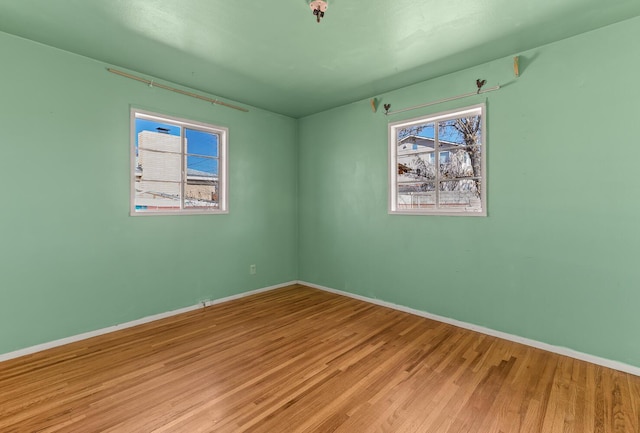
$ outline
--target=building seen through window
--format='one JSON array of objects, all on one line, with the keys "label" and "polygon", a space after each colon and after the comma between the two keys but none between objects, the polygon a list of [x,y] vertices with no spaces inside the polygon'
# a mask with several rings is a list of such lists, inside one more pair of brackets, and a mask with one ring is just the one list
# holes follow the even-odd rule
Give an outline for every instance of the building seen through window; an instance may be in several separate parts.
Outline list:
[{"label": "building seen through window", "polygon": [[486,195],[486,184],[485,151],[483,119],[484,104],[452,112],[441,113],[411,120],[395,122],[389,125],[389,153],[390,157],[389,180],[389,209],[391,213],[471,215],[486,215],[485,199]]},{"label": "building seen through window", "polygon": [[134,112],[133,117],[134,136],[132,140],[132,151],[134,155],[133,170],[134,174],[132,200],[132,214],[182,213],[205,213],[226,211],[225,169],[226,129],[203,124],[189,123],[182,120],[141,112]]}]

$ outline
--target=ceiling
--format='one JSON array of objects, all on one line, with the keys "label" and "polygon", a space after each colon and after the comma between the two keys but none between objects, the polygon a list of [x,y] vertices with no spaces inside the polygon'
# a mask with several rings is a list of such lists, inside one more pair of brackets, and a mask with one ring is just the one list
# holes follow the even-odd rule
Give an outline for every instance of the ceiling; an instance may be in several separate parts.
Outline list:
[{"label": "ceiling", "polygon": [[306,0],[3,0],[0,4],[0,31],[9,33],[228,99],[294,117],[301,117],[505,56],[640,15],[640,2],[636,0],[538,0],[534,2],[495,0],[329,0],[329,7],[323,20],[318,25]]}]

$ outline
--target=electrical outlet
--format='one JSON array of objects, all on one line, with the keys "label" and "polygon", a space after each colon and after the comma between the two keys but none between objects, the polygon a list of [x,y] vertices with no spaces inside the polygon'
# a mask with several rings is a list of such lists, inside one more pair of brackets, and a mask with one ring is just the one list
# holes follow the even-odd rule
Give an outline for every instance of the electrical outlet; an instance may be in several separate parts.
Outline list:
[{"label": "electrical outlet", "polygon": [[257,265],[254,264],[250,265],[249,270],[249,271],[251,275],[255,275],[257,271],[256,266]]}]

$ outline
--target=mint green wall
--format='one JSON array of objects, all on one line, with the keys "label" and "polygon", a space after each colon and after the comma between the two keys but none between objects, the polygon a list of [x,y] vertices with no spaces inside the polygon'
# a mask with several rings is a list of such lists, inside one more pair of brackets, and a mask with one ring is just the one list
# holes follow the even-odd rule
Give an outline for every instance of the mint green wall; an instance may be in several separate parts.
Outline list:
[{"label": "mint green wall", "polygon": [[[1,144],[0,173],[0,353],[6,352],[261,287],[298,279],[395,303],[572,349],[640,366],[640,347],[637,343],[640,267],[635,264],[640,254],[639,204],[635,177],[640,159],[636,127],[640,113],[639,46],[629,43],[640,38],[640,19],[635,19],[521,54],[522,78],[514,79],[509,57],[381,96],[397,109],[469,91],[477,77],[505,85],[501,91],[394,116],[371,112],[368,100],[296,120],[255,109],[245,114],[146,86],[105,72],[104,64],[0,33],[0,51],[3,55],[0,109]],[[488,180],[488,218],[389,216],[387,212],[387,122],[476,103],[487,100]],[[230,128],[230,215],[129,218],[129,105],[217,124]],[[250,263],[258,264],[257,276],[247,274]]]},{"label": "mint green wall", "polygon": [[[0,87],[0,192],[0,354],[49,341],[196,304],[202,299],[214,299],[297,279],[297,122],[293,119],[252,108],[247,114],[158,89],[108,73],[105,64],[0,33],[2,60]],[[149,110],[226,126],[230,129],[230,211],[229,215],[129,217],[129,112],[130,104]],[[257,275],[249,276],[249,264],[257,264]]]},{"label": "mint green wall", "polygon": [[[640,45],[640,19],[635,19],[522,53],[520,78],[514,79],[511,56],[384,95],[381,102],[399,109],[471,91],[477,78],[486,78],[488,87],[499,83],[506,86],[497,92],[388,117],[372,113],[368,100],[300,119],[300,280],[395,303],[556,345],[640,366],[640,265],[639,189],[640,141],[638,130],[640,119]],[[487,100],[488,182],[488,218],[387,215],[387,122],[478,103]]]}]

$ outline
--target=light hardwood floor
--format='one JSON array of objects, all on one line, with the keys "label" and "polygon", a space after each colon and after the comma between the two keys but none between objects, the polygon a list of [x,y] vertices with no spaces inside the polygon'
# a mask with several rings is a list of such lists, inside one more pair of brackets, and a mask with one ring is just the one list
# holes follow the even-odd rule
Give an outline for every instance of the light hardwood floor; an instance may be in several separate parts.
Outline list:
[{"label": "light hardwood floor", "polygon": [[279,433],[302,432],[422,432],[516,433],[521,432],[640,432],[640,378],[580,361],[338,295],[300,286],[290,286],[20,358],[0,364],[0,432],[135,432],[260,432]]}]

